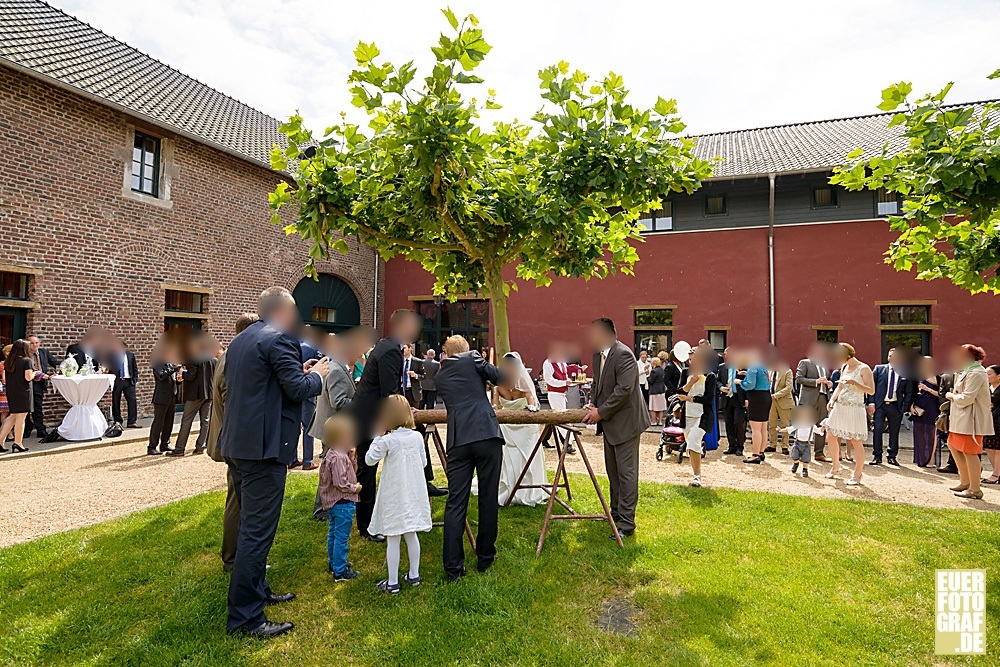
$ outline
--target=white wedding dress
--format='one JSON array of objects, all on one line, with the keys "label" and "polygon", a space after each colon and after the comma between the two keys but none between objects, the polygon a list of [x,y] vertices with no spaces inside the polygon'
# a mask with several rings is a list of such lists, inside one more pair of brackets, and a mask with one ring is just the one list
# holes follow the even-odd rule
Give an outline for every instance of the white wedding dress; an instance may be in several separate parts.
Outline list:
[{"label": "white wedding dress", "polygon": [[[500,424],[505,441],[498,495],[499,502],[502,506],[507,500],[540,436],[540,427],[536,424]],[[543,451],[539,449],[521,483],[523,485],[543,485],[547,483],[547,478]],[[547,500],[547,494],[543,489],[535,488],[522,489],[513,496],[512,504],[534,506]],[[524,410],[528,404],[524,397],[513,400],[507,400],[498,395],[499,405],[502,410]]]}]

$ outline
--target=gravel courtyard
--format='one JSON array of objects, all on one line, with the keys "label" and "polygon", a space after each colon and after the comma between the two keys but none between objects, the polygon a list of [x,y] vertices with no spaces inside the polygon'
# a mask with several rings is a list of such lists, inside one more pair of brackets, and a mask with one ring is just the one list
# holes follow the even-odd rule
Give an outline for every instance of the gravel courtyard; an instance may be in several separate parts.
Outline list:
[{"label": "gravel courtyard", "polygon": [[[146,457],[144,442],[102,447],[0,462],[0,505],[5,513],[4,529],[0,534],[0,547],[95,523],[204,492],[225,489],[225,466],[203,455],[180,458]],[[739,458],[711,452],[703,467],[704,486],[831,498],[858,498],[944,508],[961,508],[984,511],[1000,511],[1000,487],[984,485],[984,501],[958,500],[947,489],[958,478],[908,464],[899,469],[883,466],[876,468],[866,467],[862,488],[846,487],[847,473],[835,481],[822,478],[830,464],[813,463],[814,474],[806,480],[791,474],[787,456],[772,455],[760,466],[742,464]],[[689,464],[678,465],[675,458],[661,462],[655,460],[657,435],[647,432],[642,441],[641,479],[683,485],[691,481]],[[598,438],[588,435],[583,440],[596,473],[604,475],[603,453]],[[587,472],[579,454],[567,457],[570,472]],[[555,454],[546,450],[550,472],[555,468]],[[299,471],[292,474],[317,475]]]}]

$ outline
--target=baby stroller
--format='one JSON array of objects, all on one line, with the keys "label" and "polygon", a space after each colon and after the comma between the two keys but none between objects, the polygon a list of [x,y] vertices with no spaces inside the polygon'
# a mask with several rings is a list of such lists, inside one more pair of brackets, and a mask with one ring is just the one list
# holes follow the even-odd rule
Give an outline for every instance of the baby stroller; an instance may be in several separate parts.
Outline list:
[{"label": "baby stroller", "polygon": [[669,416],[661,432],[659,445],[656,457],[657,461],[662,461],[665,456],[669,456],[676,451],[678,463],[682,463],[684,452],[686,448],[686,442],[683,429],[680,427],[683,404],[676,394],[669,399],[666,412]]}]

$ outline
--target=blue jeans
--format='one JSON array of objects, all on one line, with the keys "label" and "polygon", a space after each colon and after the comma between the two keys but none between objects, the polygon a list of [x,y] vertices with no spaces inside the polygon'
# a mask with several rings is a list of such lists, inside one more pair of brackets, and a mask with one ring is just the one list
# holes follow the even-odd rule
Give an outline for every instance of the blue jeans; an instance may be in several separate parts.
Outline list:
[{"label": "blue jeans", "polygon": [[347,559],[349,548],[348,543],[355,512],[355,503],[350,501],[340,501],[327,511],[329,528],[328,535],[328,562],[333,574],[341,574],[348,568]]}]

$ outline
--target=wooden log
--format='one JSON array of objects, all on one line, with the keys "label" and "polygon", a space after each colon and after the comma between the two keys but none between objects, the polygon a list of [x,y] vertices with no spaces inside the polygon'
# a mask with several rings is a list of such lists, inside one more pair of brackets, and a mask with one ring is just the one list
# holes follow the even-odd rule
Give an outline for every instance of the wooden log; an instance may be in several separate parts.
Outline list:
[{"label": "wooden log", "polygon": [[[535,412],[524,410],[503,410],[497,411],[498,422],[509,424],[566,424],[581,423],[588,411],[581,409],[574,410],[542,410]],[[436,410],[418,410],[414,413],[416,424],[442,424],[447,422],[447,410],[434,409]]]}]

